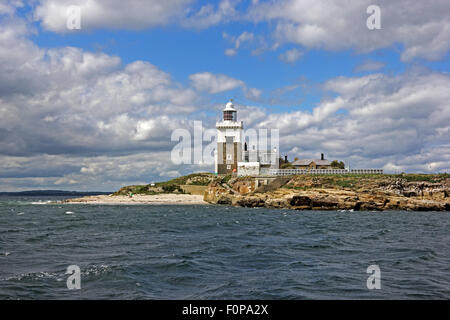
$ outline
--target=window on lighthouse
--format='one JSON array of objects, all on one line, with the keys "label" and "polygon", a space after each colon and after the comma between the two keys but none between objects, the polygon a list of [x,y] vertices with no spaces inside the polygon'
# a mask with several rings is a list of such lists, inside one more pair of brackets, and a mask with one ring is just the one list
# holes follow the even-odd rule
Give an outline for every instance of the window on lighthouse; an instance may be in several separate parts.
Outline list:
[{"label": "window on lighthouse", "polygon": [[236,112],[234,111],[224,111],[224,120],[227,121],[236,121]]}]

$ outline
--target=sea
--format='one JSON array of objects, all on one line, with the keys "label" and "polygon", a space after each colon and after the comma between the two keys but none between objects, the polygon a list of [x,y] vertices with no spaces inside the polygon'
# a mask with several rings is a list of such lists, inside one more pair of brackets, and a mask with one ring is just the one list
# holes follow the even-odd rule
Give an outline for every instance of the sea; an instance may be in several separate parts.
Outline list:
[{"label": "sea", "polygon": [[215,205],[105,205],[55,204],[48,201],[60,200],[64,197],[14,197],[2,196],[0,200],[0,299],[216,299],[450,299],[450,212],[422,212],[400,211],[372,212],[329,211],[303,211],[257,208],[243,208]]}]

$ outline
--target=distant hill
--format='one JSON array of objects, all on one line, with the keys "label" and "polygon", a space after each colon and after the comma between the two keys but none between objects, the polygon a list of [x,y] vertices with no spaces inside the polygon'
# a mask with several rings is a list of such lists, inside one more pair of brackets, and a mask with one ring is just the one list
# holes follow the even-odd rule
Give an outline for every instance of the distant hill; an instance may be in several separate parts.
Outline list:
[{"label": "distant hill", "polygon": [[88,192],[69,191],[57,190],[29,190],[31,191],[13,192],[0,192],[0,196],[78,196],[82,196],[97,195],[110,194],[113,192],[94,192],[96,191]]}]

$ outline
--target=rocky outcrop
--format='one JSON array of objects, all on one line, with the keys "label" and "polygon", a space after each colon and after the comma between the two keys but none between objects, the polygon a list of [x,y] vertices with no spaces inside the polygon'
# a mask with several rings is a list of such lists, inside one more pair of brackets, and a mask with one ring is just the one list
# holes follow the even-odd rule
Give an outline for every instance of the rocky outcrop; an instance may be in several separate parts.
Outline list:
[{"label": "rocky outcrop", "polygon": [[[215,182],[211,183],[205,192],[204,200],[211,203],[248,207],[286,208],[298,210],[334,210],[371,211],[394,210],[433,211],[450,211],[450,178],[446,175],[438,175],[434,178],[430,176],[408,175],[349,176],[313,176],[303,175],[275,180],[269,184],[255,189],[256,184],[254,178],[232,179],[226,184]],[[428,181],[414,181],[414,179],[428,179]]]}]

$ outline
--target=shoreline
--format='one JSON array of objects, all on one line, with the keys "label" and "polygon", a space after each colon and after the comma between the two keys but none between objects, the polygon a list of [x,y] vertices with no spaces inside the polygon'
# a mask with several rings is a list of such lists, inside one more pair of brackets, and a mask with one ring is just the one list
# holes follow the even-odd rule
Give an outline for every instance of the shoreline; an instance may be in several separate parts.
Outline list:
[{"label": "shoreline", "polygon": [[86,197],[67,199],[62,201],[58,201],[59,204],[88,204],[111,205],[120,205],[122,204],[127,205],[139,204],[146,205],[161,205],[165,204],[170,205],[210,205],[210,203],[204,201],[202,195],[178,194],[168,194],[146,195],[135,194],[131,197],[122,195],[107,195],[85,196]]}]

